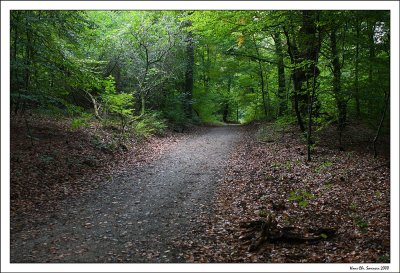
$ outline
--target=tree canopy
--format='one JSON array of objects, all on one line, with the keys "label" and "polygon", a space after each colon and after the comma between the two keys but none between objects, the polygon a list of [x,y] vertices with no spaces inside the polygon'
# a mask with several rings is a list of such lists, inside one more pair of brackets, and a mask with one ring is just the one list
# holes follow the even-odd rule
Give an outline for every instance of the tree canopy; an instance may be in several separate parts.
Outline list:
[{"label": "tree canopy", "polygon": [[283,123],[296,123],[312,145],[312,129],[335,123],[339,133],[338,141],[340,146],[342,132],[350,120],[362,120],[374,128],[388,128],[389,118],[387,112],[390,89],[390,11],[266,11],[197,11],[11,11],[11,87],[12,109],[15,113],[29,109],[36,109],[74,116],[91,115],[99,119],[114,118],[121,121],[122,130],[133,119],[154,115],[172,124],[192,122],[225,122],[246,123],[258,120],[276,120]]}]

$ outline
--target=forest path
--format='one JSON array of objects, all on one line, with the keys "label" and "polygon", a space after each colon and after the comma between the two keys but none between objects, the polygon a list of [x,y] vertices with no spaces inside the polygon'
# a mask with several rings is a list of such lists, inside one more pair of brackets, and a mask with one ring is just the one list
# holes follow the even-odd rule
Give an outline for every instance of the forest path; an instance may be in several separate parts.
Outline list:
[{"label": "forest path", "polygon": [[211,206],[216,186],[223,173],[230,152],[241,135],[239,126],[222,126],[213,128],[182,141],[159,159],[124,175],[114,178],[112,182],[106,183],[93,193],[63,201],[63,208],[56,214],[49,216],[47,220],[35,219],[28,229],[11,232],[11,262],[148,262],[152,263],[163,262],[184,262],[183,256],[173,243],[179,240],[191,240],[205,223],[198,222],[201,214],[211,215]]}]

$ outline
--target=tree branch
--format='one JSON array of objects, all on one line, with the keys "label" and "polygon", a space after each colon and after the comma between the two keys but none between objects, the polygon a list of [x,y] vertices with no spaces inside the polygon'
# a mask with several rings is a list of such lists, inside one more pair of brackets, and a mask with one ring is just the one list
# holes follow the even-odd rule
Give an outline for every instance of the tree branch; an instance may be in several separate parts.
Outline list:
[{"label": "tree branch", "polygon": [[277,64],[277,62],[271,60],[256,56],[244,53],[239,52],[235,52],[231,49],[229,49],[224,53],[227,55],[242,57],[245,57],[250,59],[254,61],[259,61],[268,63],[273,64]]}]

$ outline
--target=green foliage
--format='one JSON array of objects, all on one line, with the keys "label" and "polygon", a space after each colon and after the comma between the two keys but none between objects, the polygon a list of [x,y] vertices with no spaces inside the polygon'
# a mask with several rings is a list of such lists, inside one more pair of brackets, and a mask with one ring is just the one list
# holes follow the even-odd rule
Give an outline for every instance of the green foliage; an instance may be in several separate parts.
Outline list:
[{"label": "green foliage", "polygon": [[390,263],[390,256],[386,255],[382,255],[378,257],[377,262],[380,263]]},{"label": "green foliage", "polygon": [[140,117],[136,118],[132,125],[133,131],[137,139],[141,140],[149,137],[156,134],[162,134],[165,130],[167,127],[166,122],[162,119],[160,117],[160,113],[155,112],[153,113],[148,113]]},{"label": "green foliage", "polygon": [[80,116],[84,113],[84,111],[83,107],[78,106],[73,104],[67,104],[65,105],[66,109],[66,112],[67,116],[73,117]]},{"label": "green foliage", "polygon": [[324,233],[321,233],[320,236],[321,238],[326,239],[329,237]]},{"label": "green foliage", "polygon": [[358,206],[356,202],[352,202],[349,208],[354,211],[355,210],[359,207]]},{"label": "green foliage", "polygon": [[324,185],[324,189],[326,190],[330,190],[332,188],[332,184],[330,183],[328,183]]},{"label": "green foliage", "polygon": [[272,162],[271,164],[271,168],[277,169],[278,167],[279,169],[280,164],[277,162]]},{"label": "green foliage", "polygon": [[293,201],[297,202],[300,206],[304,208],[308,206],[310,200],[314,199],[314,195],[311,193],[301,189],[299,190],[291,191],[288,199],[289,201]]},{"label": "green foliage", "polygon": [[133,95],[129,93],[116,93],[114,77],[110,76],[101,82],[104,89],[104,93],[101,96],[103,100],[106,111],[112,114],[117,115],[121,121],[120,126],[121,131],[124,131],[127,123],[133,112]]},{"label": "green foliage", "polygon": [[277,118],[275,123],[279,126],[282,127],[284,127],[288,125],[293,125],[297,123],[296,117],[291,115],[285,115]]},{"label": "green foliage", "polygon": [[207,90],[203,87],[196,84],[195,83],[194,96],[197,98],[193,100],[193,108],[198,114],[201,120],[206,123],[215,123],[222,119],[219,115],[220,105],[218,93],[214,90]]},{"label": "green foliage", "polygon": [[326,161],[322,163],[317,167],[316,166],[315,170],[318,174],[321,171],[331,167],[333,164],[333,163],[329,161]]},{"label": "green foliage", "polygon": [[[259,120],[276,120],[276,126],[283,127],[297,123],[295,98],[299,98],[300,116],[306,124],[311,80],[299,82],[302,90],[295,96],[293,72],[304,72],[313,62],[303,56],[290,56],[289,42],[295,43],[301,52],[307,52],[313,44],[300,28],[310,23],[301,11],[125,11],[36,11],[13,10],[10,14],[10,55],[11,105],[14,113],[29,108],[55,116],[67,116],[74,119],[71,126],[75,129],[85,125],[85,121],[80,117],[81,113],[93,111],[98,118],[119,120],[120,131],[124,132],[134,122],[140,131],[147,131],[149,121],[137,120],[133,117],[150,110],[162,112],[161,118],[166,118],[170,124],[180,126],[189,121],[188,107],[193,106],[193,117],[206,123],[220,124],[224,121],[246,123]],[[318,71],[311,121],[313,130],[319,130],[338,123],[340,108],[346,116],[343,126],[356,117],[376,128],[385,104],[385,95],[390,89],[390,17],[389,11],[317,11],[316,21],[322,42],[317,62]],[[193,93],[187,94],[186,79],[189,75],[194,78]],[[331,39],[333,32],[337,39],[336,54],[332,52]],[[189,62],[189,55],[190,44],[194,45],[194,63]],[[388,114],[384,120],[383,131],[388,132],[390,119]],[[341,68],[334,73],[332,65],[338,57]]]},{"label": "green foliage", "polygon": [[183,108],[184,94],[180,94],[176,89],[175,91],[168,95],[165,99],[164,106],[162,109],[163,114],[166,119],[167,119],[169,123],[180,126],[185,124],[187,122],[187,118]]},{"label": "green foliage", "polygon": [[[16,111],[26,107],[47,109],[52,105],[63,109],[63,104],[58,102],[68,100],[71,93],[77,89],[93,84],[98,77],[93,69],[97,62],[88,62],[84,55],[88,53],[87,49],[88,43],[86,35],[91,26],[84,18],[84,13],[77,11],[11,11],[11,34],[13,38],[11,42],[11,81],[12,107]],[[31,100],[28,104],[26,99]]]},{"label": "green foliage", "polygon": [[264,209],[260,209],[258,213],[258,216],[263,217],[267,217],[268,216],[268,212]]},{"label": "green foliage", "polygon": [[172,123],[178,125],[184,125],[187,120],[186,116],[183,110],[178,108],[174,109],[165,113],[165,117]]},{"label": "green foliage", "polygon": [[[75,113],[76,117],[71,120],[71,129],[75,130],[80,128],[83,127],[88,127],[89,125],[89,121],[92,117],[92,114],[83,112],[78,112],[78,111]],[[76,115],[79,113],[79,116]]]},{"label": "green foliage", "polygon": [[323,195],[327,193],[331,190],[333,186],[332,183],[327,183],[325,184],[324,184],[320,193],[320,195]]},{"label": "green foliage", "polygon": [[289,160],[286,161],[284,167],[285,165],[286,170],[291,170],[292,166],[292,162]]},{"label": "green foliage", "polygon": [[362,232],[365,232],[368,226],[368,221],[364,219],[364,218],[359,215],[355,214],[353,214],[353,220],[358,229]]},{"label": "green foliage", "polygon": [[132,108],[133,104],[133,95],[131,94],[122,93],[120,94],[107,94],[103,96],[104,101],[106,107],[109,112],[117,114],[125,118],[132,114],[133,110]]},{"label": "green foliage", "polygon": [[109,75],[109,77],[102,81],[102,84],[104,89],[104,93],[102,94],[102,98],[105,106],[108,111],[112,113],[117,114],[121,116],[126,117],[132,114],[133,109],[133,95],[126,93],[116,93],[115,82],[113,77]]},{"label": "green foliage", "polygon": [[86,123],[84,119],[80,118],[75,118],[77,119],[73,119],[71,122],[71,128],[73,129],[77,129],[86,125]]}]

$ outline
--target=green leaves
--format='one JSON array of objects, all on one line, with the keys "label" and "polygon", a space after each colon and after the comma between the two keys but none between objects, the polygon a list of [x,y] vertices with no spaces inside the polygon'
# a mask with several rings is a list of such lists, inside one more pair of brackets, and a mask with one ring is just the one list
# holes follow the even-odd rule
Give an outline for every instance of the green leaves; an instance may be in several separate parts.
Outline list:
[{"label": "green leaves", "polygon": [[309,199],[310,200],[314,199],[314,195],[311,193],[301,189],[302,190],[299,190],[291,191],[288,199],[290,201],[294,201],[296,202],[303,208],[307,207],[309,203]]},{"label": "green leaves", "polygon": [[102,96],[102,97],[105,103],[105,105],[106,109],[112,113],[115,113],[120,115],[124,117],[127,117],[132,114],[133,108],[133,95],[131,94],[123,93],[119,94],[113,93],[107,93]]},{"label": "green leaves", "polygon": [[367,229],[367,228],[369,225],[368,221],[361,216],[357,214],[352,214],[353,220],[356,226],[361,232],[365,232]]},{"label": "green leaves", "polygon": [[[388,11],[321,11],[317,20],[311,24],[303,11],[200,11],[11,11],[10,47],[12,104],[21,105],[29,101],[29,105],[59,105],[61,109],[64,104],[53,104],[54,99],[87,108],[87,91],[101,104],[107,101],[109,113],[128,115],[132,113],[133,97],[118,94],[135,94],[143,103],[143,109],[161,110],[168,116],[167,97],[174,95],[180,108],[184,100],[179,97],[185,90],[185,79],[191,75],[193,79],[193,96],[186,99],[185,110],[189,104],[198,112],[198,119],[216,122],[222,120],[246,123],[256,120],[275,119],[287,114],[282,123],[294,122],[295,98],[299,98],[300,118],[306,116],[309,93],[311,89],[310,70],[314,63],[314,58],[306,58],[304,54],[319,51],[318,65],[319,71],[310,121],[319,128],[337,121],[338,101],[347,103],[347,112],[342,111],[342,115],[353,116],[356,109],[359,117],[363,113],[375,119],[381,112],[384,101],[383,93],[389,89],[390,31],[390,17]],[[339,56],[341,90],[334,93],[332,81],[333,72],[331,59]],[[332,53],[329,46],[329,34],[336,27],[336,54]],[[192,63],[186,52],[189,40],[192,45],[194,64],[186,76],[185,68]],[[294,92],[293,79],[307,77],[299,81],[298,90]],[[314,29],[312,35],[306,35],[305,28],[307,24]],[[105,74],[114,77],[104,79]],[[321,45],[313,46],[318,41]]]},{"label": "green leaves", "polygon": [[84,126],[88,124],[86,123],[85,119],[81,118],[76,118],[71,121],[71,128],[74,129],[74,130]]},{"label": "green leaves", "polygon": [[321,233],[320,236],[321,238],[326,239],[329,237],[324,233]]},{"label": "green leaves", "polygon": [[149,137],[155,134],[162,134],[165,130],[167,127],[164,120],[160,117],[159,113],[155,112],[153,113],[148,113],[140,117],[135,118],[133,124],[133,128],[135,136],[140,140],[140,139],[144,139]]},{"label": "green leaves", "polygon": [[331,167],[333,164],[333,163],[329,161],[326,161],[324,162],[317,167],[316,166],[315,170],[317,173],[321,171]]}]

